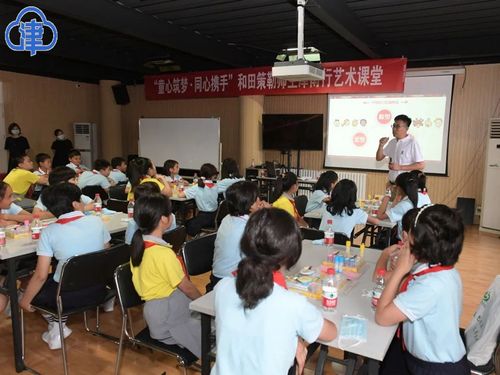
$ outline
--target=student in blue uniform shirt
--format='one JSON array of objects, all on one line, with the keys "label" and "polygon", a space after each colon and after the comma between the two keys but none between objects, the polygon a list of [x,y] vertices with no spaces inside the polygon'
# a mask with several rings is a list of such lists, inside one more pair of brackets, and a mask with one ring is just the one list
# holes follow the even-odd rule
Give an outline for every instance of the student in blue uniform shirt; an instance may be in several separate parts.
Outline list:
[{"label": "student in blue uniform shirt", "polygon": [[327,231],[328,224],[328,220],[332,220],[333,232],[343,234],[348,238],[350,238],[353,230],[356,225],[363,225],[367,223],[376,224],[380,221],[376,218],[369,216],[366,212],[361,209],[356,207],[357,193],[357,188],[355,183],[351,180],[343,179],[336,184],[332,192],[330,201],[327,206],[322,218],[320,226],[320,230]]},{"label": "student in blue uniform shirt", "polygon": [[[51,158],[48,154],[44,153],[40,153],[36,155],[35,159],[38,166],[37,170],[34,170],[33,173],[39,176],[47,175],[50,173],[52,166],[52,162]],[[37,199],[40,195],[41,191],[46,187],[46,185],[36,184],[33,193],[31,197],[33,199]]]},{"label": "student in blue uniform shirt", "polygon": [[185,197],[189,199],[195,199],[196,204],[199,211],[197,215],[186,223],[187,234],[193,237],[197,235],[203,228],[212,226],[214,222],[218,206],[218,190],[215,182],[218,172],[215,166],[209,163],[201,165],[200,172],[200,178],[198,181],[197,185],[192,186],[182,192],[179,192],[179,197]]},{"label": "student in blue uniform shirt", "polygon": [[179,174],[180,167],[178,161],[171,159],[169,159],[164,162],[164,169],[166,173],[166,178],[167,182],[172,183],[177,182],[182,180],[182,178]]},{"label": "student in blue uniform shirt", "polygon": [[82,173],[84,171],[89,170],[87,167],[82,164],[81,163],[81,154],[79,150],[74,149],[69,152],[68,157],[69,162],[66,166],[74,170],[78,175]]},{"label": "student in blue uniform shirt", "polygon": [[128,182],[128,179],[126,174],[127,168],[127,164],[125,159],[121,157],[114,157],[111,161],[111,165],[112,169],[109,175],[109,178],[113,180],[116,184],[124,184]]},{"label": "student in blue uniform shirt", "polygon": [[388,219],[392,222],[396,222],[398,226],[397,239],[403,239],[402,222],[402,218],[407,212],[413,208],[419,208],[431,203],[430,197],[428,196],[427,191],[423,192],[419,192],[419,180],[421,185],[423,183],[415,173],[406,172],[397,176],[396,180],[397,196],[389,209],[388,205],[390,197],[385,196],[379,209],[378,218],[381,219]]},{"label": "student in blue uniform shirt", "polygon": [[260,201],[256,185],[248,181],[239,181],[230,186],[226,193],[226,201],[229,214],[222,221],[216,235],[212,274],[210,277],[210,283],[207,287],[207,291],[211,291],[219,281],[224,277],[230,277],[236,271],[238,264],[242,258],[240,243],[242,235],[250,214],[261,208],[271,206],[266,202]]},{"label": "student in blue uniform shirt", "polygon": [[[157,184],[152,182],[147,182],[136,186],[134,190],[134,199],[137,203],[141,197],[145,196],[149,196],[155,193],[161,194],[161,192]],[[133,218],[128,222],[125,237],[125,243],[129,245],[132,243],[132,239],[135,233],[138,229],[137,224]],[[171,220],[171,224],[168,228],[165,233],[177,228],[175,215],[170,214]],[[134,205],[134,210],[136,210],[138,206]]]},{"label": "student in blue uniform shirt", "polygon": [[[19,304],[25,311],[33,312],[32,301],[56,308],[56,296],[63,263],[72,256],[101,250],[108,247],[111,238],[101,219],[95,216],[85,216],[82,211],[81,191],[76,185],[69,183],[61,183],[48,187],[42,197],[43,203],[58,220],[43,230],[38,244],[37,251],[38,260],[35,272],[29,283]],[[106,292],[105,288],[91,288],[84,290],[66,293],[62,295],[65,308],[74,308],[85,305],[91,301],[95,301],[96,296],[103,296]],[[47,332],[43,333],[42,340],[48,344],[50,349],[61,349],[61,340],[59,332],[58,322],[47,316],[46,318],[49,324]],[[53,256],[58,262],[54,274],[49,274]],[[64,337],[70,336],[71,330],[65,325],[67,317],[63,317],[64,329]]]},{"label": "student in blue uniform shirt", "polygon": [[[60,166],[53,169],[49,176],[49,185],[53,185],[66,182],[71,183],[77,186],[77,177],[76,173],[73,169],[64,166]],[[37,201],[35,206],[33,210],[33,214],[38,214],[41,219],[53,218],[52,214],[42,202],[42,196],[40,196]],[[81,196],[81,202],[84,206],[84,211],[92,211],[94,208],[94,201],[89,197],[83,194]]]},{"label": "student in blue uniform shirt", "polygon": [[0,181],[0,227],[4,227],[6,226],[24,222],[24,220],[29,219],[31,220],[32,216],[31,214],[20,207],[13,203],[14,199],[13,192],[10,186],[6,182]]},{"label": "student in blue uniform shirt", "polygon": [[78,181],[78,186],[82,189],[88,186],[99,186],[106,191],[108,191],[110,186],[112,186],[116,183],[114,181],[110,181],[109,177],[111,170],[111,165],[108,160],[101,159],[97,159],[94,163],[94,170],[90,171],[85,171],[80,174]]},{"label": "student in blue uniform shirt", "polygon": [[330,200],[330,196],[333,189],[338,180],[338,176],[336,172],[332,171],[326,171],[321,174],[317,182],[314,187],[314,191],[313,192],[308,200],[306,208],[306,213],[310,212],[314,210],[323,208],[327,205],[325,204]]},{"label": "student in blue uniform shirt", "polygon": [[463,294],[461,277],[455,267],[462,249],[464,236],[464,228],[461,217],[457,212],[444,205],[431,205],[409,211],[406,215],[414,215],[415,219],[408,235],[408,240],[403,243],[395,269],[387,280],[384,290],[377,305],[375,321],[382,326],[400,325],[400,329],[383,362],[380,373],[384,375],[388,374],[437,375],[447,374],[460,375],[470,375],[464,344],[459,333]]},{"label": "student in blue uniform shirt", "polygon": [[306,350],[302,341],[313,343],[318,340],[328,342],[335,338],[337,331],[335,324],[323,318],[321,311],[303,296],[287,290],[282,272],[294,266],[300,257],[302,249],[301,235],[298,226],[291,215],[281,209],[273,208],[264,208],[251,215],[245,228],[241,242],[241,248],[245,257],[239,264],[236,278],[225,278],[219,282],[215,288],[215,302],[217,359],[211,375],[248,375],[263,374],[286,375],[297,357],[299,365],[299,373],[302,373]]},{"label": "student in blue uniform shirt", "polygon": [[217,182],[217,186],[218,192],[224,194],[224,198],[226,195],[226,190],[233,184],[239,181],[243,181],[245,179],[241,177],[237,163],[234,159],[230,158],[226,158],[222,163],[221,172],[221,179]]}]

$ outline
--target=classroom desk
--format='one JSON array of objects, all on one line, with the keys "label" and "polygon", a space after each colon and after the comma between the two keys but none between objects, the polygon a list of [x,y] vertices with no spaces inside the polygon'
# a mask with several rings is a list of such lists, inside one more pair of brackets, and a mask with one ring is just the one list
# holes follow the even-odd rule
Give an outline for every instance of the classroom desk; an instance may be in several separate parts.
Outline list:
[{"label": "classroom desk", "polygon": [[[354,236],[354,238],[358,237],[359,235],[363,233],[363,237],[362,242],[365,242],[367,236],[374,237],[376,233],[376,229],[378,228],[382,230],[387,230],[389,231],[397,225],[397,223],[389,221],[388,219],[383,219],[385,220],[380,220],[378,224],[373,224],[367,223],[363,229],[357,232]],[[304,215],[304,218],[310,219],[321,220],[325,208],[320,208],[309,212]],[[387,246],[391,245],[390,244],[390,232],[387,237],[388,239]],[[373,246],[373,239],[371,244]]]},{"label": "classroom desk", "polygon": [[[373,289],[372,274],[381,251],[366,248],[365,257],[367,265],[362,275],[358,280],[353,282],[340,292],[338,306],[335,312],[322,312],[324,317],[333,322],[340,328],[341,319],[344,314],[355,315],[361,315],[368,320],[368,335],[367,342],[345,350],[365,357],[373,362],[383,360],[398,326],[383,327],[376,324],[374,320],[374,312],[371,307],[371,298],[362,296],[363,292]],[[210,332],[211,320],[215,315],[214,292],[211,292],[190,303],[190,309],[201,314],[202,344],[202,375],[210,374]],[[333,249],[322,245],[313,245],[311,241],[304,240],[302,254],[296,265],[290,270],[290,274],[296,274],[302,267],[319,265]],[[323,343],[331,347],[340,349],[337,338],[331,342]],[[308,300],[314,305],[321,309],[321,300]],[[377,373],[376,366],[369,366],[370,375]],[[351,247],[352,254],[357,254],[359,250]],[[344,249],[344,246],[334,245],[334,249]]]},{"label": "classroom desk", "polygon": [[[14,360],[16,372],[30,370],[24,362],[22,346],[22,332],[20,320],[19,306],[17,292],[17,283],[16,272],[19,261],[30,256],[36,252],[37,242],[31,240],[31,238],[25,238],[13,239],[7,238],[7,243],[5,248],[0,250],[0,261],[5,261],[7,266],[7,289],[11,304],[11,320],[13,336],[14,356]],[[121,213],[117,213],[112,215],[103,215],[103,221],[110,234],[114,234],[125,231],[128,223],[127,214]],[[55,219],[49,221],[55,221]]]}]

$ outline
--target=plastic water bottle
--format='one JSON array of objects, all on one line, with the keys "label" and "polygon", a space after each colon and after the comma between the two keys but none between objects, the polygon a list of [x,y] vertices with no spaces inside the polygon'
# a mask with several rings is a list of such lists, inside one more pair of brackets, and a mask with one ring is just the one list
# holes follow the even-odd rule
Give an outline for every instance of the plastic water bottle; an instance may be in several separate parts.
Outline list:
[{"label": "plastic water bottle", "polygon": [[39,215],[34,215],[34,218],[31,224],[31,237],[33,241],[36,241],[40,239],[41,225],[40,218],[39,220]]},{"label": "plastic water bottle", "polygon": [[335,311],[337,306],[338,298],[338,293],[337,284],[335,276],[335,272],[333,268],[329,268],[327,271],[327,275],[323,281],[322,286],[322,306],[325,311]]},{"label": "plastic water bottle", "polygon": [[381,295],[384,289],[385,285],[384,278],[386,272],[384,269],[380,269],[377,271],[376,280],[376,284],[373,290],[371,304],[372,302],[372,309],[375,310],[378,304]]},{"label": "plastic water bottle", "polygon": [[4,229],[2,228],[0,228],[0,249],[4,249],[6,245],[6,234]]},{"label": "plastic water bottle", "polygon": [[131,219],[133,218],[134,212],[134,201],[130,200],[128,204],[127,209],[128,218]]},{"label": "plastic water bottle", "polygon": [[327,246],[333,246],[334,242],[333,219],[328,219],[327,222],[327,228],[324,234],[324,244]]},{"label": "plastic water bottle", "polygon": [[197,173],[195,173],[193,179],[193,185],[197,185],[198,181],[198,177]]},{"label": "plastic water bottle", "polygon": [[101,216],[102,214],[102,201],[100,197],[100,194],[96,194],[95,196],[94,205],[94,209],[97,216]]}]

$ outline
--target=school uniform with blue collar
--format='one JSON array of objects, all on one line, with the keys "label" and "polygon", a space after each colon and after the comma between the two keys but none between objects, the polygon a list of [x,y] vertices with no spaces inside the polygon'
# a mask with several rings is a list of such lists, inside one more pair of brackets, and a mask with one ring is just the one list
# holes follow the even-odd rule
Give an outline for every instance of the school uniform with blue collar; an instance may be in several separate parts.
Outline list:
[{"label": "school uniform with blue collar", "polygon": [[408,318],[402,325],[402,336],[405,349],[404,354],[407,367],[411,374],[431,374],[435,373],[460,375],[465,374],[470,374],[465,356],[466,352],[459,330],[463,295],[461,278],[459,272],[453,267],[430,266],[422,263],[417,263],[412,269],[409,282],[403,283],[402,291],[393,301],[397,308]]},{"label": "school uniform with blue collar", "polygon": [[[71,257],[96,251],[103,250],[105,245],[109,242],[111,238],[101,219],[95,216],[86,216],[80,211],[75,211],[61,215],[56,222],[51,224],[46,228],[42,230],[36,253],[39,256],[54,257],[58,262],[54,274],[49,276],[41,290],[34,299],[35,303],[46,304],[55,307],[56,303],[55,297],[60,279],[62,267],[65,261]],[[89,301],[93,300],[98,296],[104,296],[106,290],[100,287],[81,291],[71,292],[63,296],[65,308],[69,308],[84,305]]]},{"label": "school uniform with blue collar", "polygon": [[91,171],[85,171],[79,176],[78,183],[79,188],[82,189],[88,186],[99,186],[105,190],[109,189],[111,185],[107,177],[103,176],[102,174],[95,170]]},{"label": "school uniform with blue collar", "polygon": [[[125,243],[129,245],[132,243],[132,239],[134,235],[138,228],[136,221],[132,219],[128,222],[125,234]],[[171,214],[172,221],[171,226],[163,233],[166,233],[173,230],[177,227],[175,215]]]},{"label": "school uniform with blue collar", "polygon": [[121,171],[117,169],[113,169],[110,173],[109,178],[111,178],[115,183],[119,184],[123,183],[127,183],[128,181],[126,174]]},{"label": "school uniform with blue collar", "polygon": [[319,229],[323,231],[327,230],[328,224],[328,220],[332,220],[333,231],[336,233],[341,233],[346,235],[349,239],[353,230],[356,225],[362,225],[366,224],[368,218],[368,214],[360,208],[354,208],[352,215],[348,215],[345,208],[341,215],[332,215],[326,208],[322,216],[321,224]]},{"label": "school uniform with blue collar", "polygon": [[8,209],[1,209],[0,212],[1,214],[8,215],[18,215],[22,210],[23,212],[23,208],[13,203],[12,202]]},{"label": "school uniform with blue collar", "polygon": [[[386,213],[388,217],[391,222],[397,222],[398,228],[398,238],[401,239],[403,238],[402,233],[402,219],[405,214],[409,211],[414,208],[413,204],[407,196],[404,198],[395,205],[387,210]],[[431,203],[430,197],[426,194],[419,192],[418,194],[417,209]]]},{"label": "school uniform with blue collar", "polygon": [[78,170],[82,170],[84,171],[88,170],[88,168],[82,164],[81,164],[78,166],[72,162],[71,162],[67,164],[66,163],[66,167],[68,167],[72,169],[76,172],[78,173]]},{"label": "school uniform with blue collar", "polygon": [[[37,208],[42,211],[48,211],[47,207],[43,204],[42,200],[42,196],[40,194],[40,196],[36,202],[34,208]],[[89,197],[83,194],[82,193],[80,200],[84,205],[86,205],[94,201]]]},{"label": "school uniform with blue collar", "polygon": [[217,185],[218,193],[222,193],[223,194],[225,199],[226,194],[226,190],[232,185],[237,182],[246,180],[244,179],[246,178],[239,178],[233,177],[235,178],[225,178],[221,180],[217,181]]},{"label": "school uniform with blue collar", "polygon": [[186,198],[195,200],[197,207],[199,211],[197,216],[188,221],[186,224],[187,233],[191,236],[195,236],[200,232],[202,228],[211,226],[214,222],[218,206],[218,192],[217,185],[210,180],[204,180],[205,187],[200,187],[197,185],[192,186],[185,190],[185,194]]},{"label": "school uniform with blue collar", "polygon": [[311,195],[307,203],[305,212],[307,213],[317,209],[320,209],[326,206],[324,199],[328,197],[329,195],[330,194],[322,190],[315,190]]}]

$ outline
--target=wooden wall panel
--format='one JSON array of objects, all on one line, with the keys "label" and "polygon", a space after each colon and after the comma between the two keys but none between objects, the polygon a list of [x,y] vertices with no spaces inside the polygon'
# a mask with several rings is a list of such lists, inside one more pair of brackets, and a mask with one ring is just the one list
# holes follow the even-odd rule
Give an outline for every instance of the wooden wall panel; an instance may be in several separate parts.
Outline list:
[{"label": "wooden wall panel", "polygon": [[[144,85],[138,85],[136,86],[128,86],[130,99],[130,103],[123,107],[122,115],[123,127],[122,137],[123,141],[123,149],[125,153],[137,153],[138,131],[138,122],[141,117],[159,118],[176,117],[184,118],[189,117],[220,117],[221,129],[222,157],[232,157],[239,161],[239,146],[240,142],[239,137],[239,124],[240,120],[239,107],[239,98],[224,98],[181,100],[157,101],[146,101],[144,94]],[[175,154],[171,156],[175,159]]]},{"label": "wooden wall panel", "polygon": [[[52,154],[50,147],[54,138],[53,131],[57,128],[61,128],[68,136],[72,137],[72,122],[90,122],[99,123],[100,114],[99,91],[99,86],[95,84],[78,83],[70,81],[24,74],[0,71],[0,80],[3,84],[4,98],[4,111],[6,128],[10,122],[17,122],[22,128],[23,133],[29,140],[31,147],[30,153],[32,158],[39,152],[44,152]],[[1,165],[0,170],[4,170],[7,165]]]},{"label": "wooden wall panel", "polygon": [[[429,190],[433,201],[455,206],[457,197],[466,197],[476,199],[476,205],[481,204],[483,178],[484,174],[485,144],[487,136],[489,118],[499,115],[500,93],[500,64],[467,66],[465,75],[456,76],[453,93],[448,156],[448,177],[429,176],[428,181]],[[264,113],[324,113],[326,123],[327,111],[327,95],[269,96],[265,98]],[[323,169],[324,157],[324,152],[305,151],[301,153],[301,167],[309,169]],[[378,172],[367,172],[367,194],[381,193],[384,188],[387,174]],[[266,151],[265,156],[266,160],[280,160],[280,152]],[[292,165],[296,164],[296,154],[294,152]]]}]

